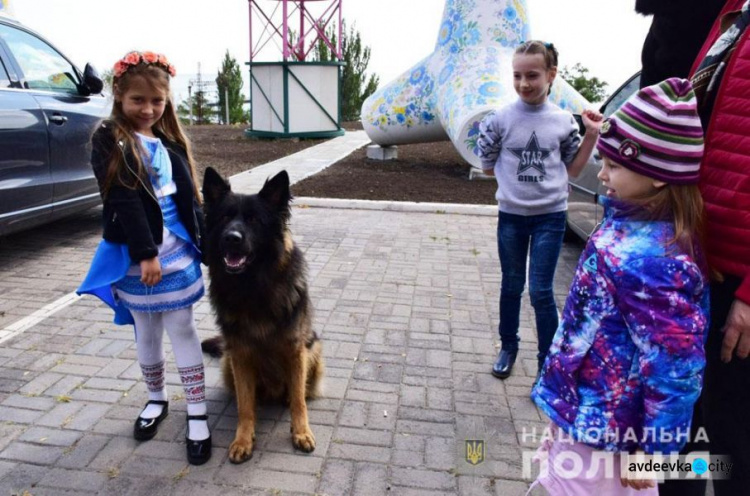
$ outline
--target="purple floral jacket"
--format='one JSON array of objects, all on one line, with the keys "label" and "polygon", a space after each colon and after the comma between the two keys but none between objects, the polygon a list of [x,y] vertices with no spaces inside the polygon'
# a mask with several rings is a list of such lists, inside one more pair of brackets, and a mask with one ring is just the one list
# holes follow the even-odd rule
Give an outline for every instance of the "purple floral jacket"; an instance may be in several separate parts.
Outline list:
[{"label": "purple floral jacket", "polygon": [[669,242],[675,233],[671,222],[647,222],[635,220],[624,203],[604,197],[601,201],[605,208],[604,221],[591,237],[582,253],[558,329],[540,378],[530,396],[544,413],[575,440],[606,451],[630,451],[642,449],[649,453],[678,451],[687,439],[694,404],[700,393],[705,363],[704,344],[708,326],[708,284],[698,262]]}]

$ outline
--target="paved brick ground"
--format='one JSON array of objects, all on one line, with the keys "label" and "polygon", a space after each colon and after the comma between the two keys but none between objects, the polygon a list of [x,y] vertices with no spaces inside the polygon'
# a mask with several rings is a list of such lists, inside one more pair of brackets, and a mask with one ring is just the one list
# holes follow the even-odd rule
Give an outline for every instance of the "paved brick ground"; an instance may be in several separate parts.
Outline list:
[{"label": "paved brick ground", "polygon": [[[111,312],[93,298],[83,298],[0,345],[0,494],[189,494],[464,495],[523,495],[528,485],[521,472],[521,451],[533,445],[521,442],[520,432],[545,425],[527,396],[536,370],[533,319],[527,298],[523,309],[521,362],[510,379],[498,382],[488,372],[497,350],[499,268],[496,254],[494,217],[311,208],[294,208],[293,232],[308,260],[317,331],[323,336],[327,366],[324,397],[308,405],[318,447],[310,456],[293,451],[289,434],[289,414],[284,408],[267,404],[260,410],[255,457],[243,465],[232,465],[226,456],[236,423],[236,406],[221,384],[217,360],[207,359],[207,387],[214,442],[213,460],[201,468],[187,465],[184,452],[185,404],[171,353],[168,368],[170,414],[155,439],[141,444],[132,439],[132,423],[146,398],[130,329],[111,325]],[[6,238],[0,246],[0,331],[74,290],[85,272],[99,238],[98,209],[56,224]],[[581,246],[566,246],[560,260],[556,290],[561,304]],[[486,462],[474,467],[464,461],[464,441],[477,438],[487,440]],[[206,300],[195,307],[201,338],[214,335],[214,321]]]}]

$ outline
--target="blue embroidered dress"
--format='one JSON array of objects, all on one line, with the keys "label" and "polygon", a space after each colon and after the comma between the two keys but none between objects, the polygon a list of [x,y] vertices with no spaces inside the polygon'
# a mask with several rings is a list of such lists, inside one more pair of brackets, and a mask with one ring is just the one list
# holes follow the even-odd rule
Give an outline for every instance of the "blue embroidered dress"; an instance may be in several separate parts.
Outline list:
[{"label": "blue embroidered dress", "polygon": [[88,273],[78,290],[78,294],[93,294],[112,307],[115,313],[114,323],[122,325],[134,323],[130,311],[147,312],[160,312],[176,310],[191,306],[203,296],[204,289],[200,264],[200,254],[180,220],[172,195],[176,192],[176,186],[172,178],[172,167],[167,150],[159,139],[136,134],[144,151],[143,161],[147,166],[155,194],[161,208],[164,221],[163,243],[158,246],[158,256],[162,272],[162,279],[158,284],[149,287],[140,281],[141,275],[140,265],[131,263],[127,245],[101,240]]}]

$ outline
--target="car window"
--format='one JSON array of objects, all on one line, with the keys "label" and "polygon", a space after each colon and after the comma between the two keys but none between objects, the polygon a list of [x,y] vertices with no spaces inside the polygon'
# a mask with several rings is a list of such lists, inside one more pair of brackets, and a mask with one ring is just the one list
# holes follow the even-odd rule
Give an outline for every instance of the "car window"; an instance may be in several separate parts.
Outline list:
[{"label": "car window", "polygon": [[7,88],[11,86],[11,82],[4,61],[0,58],[0,88]]},{"label": "car window", "polygon": [[612,114],[634,93],[639,89],[640,81],[640,75],[638,75],[619,88],[618,90],[601,109],[601,113],[606,117],[608,117]]},{"label": "car window", "polygon": [[65,58],[45,42],[27,32],[4,25],[0,25],[0,36],[7,45],[24,74],[26,89],[38,89],[57,92],[78,94],[77,86],[79,82],[75,69]]}]

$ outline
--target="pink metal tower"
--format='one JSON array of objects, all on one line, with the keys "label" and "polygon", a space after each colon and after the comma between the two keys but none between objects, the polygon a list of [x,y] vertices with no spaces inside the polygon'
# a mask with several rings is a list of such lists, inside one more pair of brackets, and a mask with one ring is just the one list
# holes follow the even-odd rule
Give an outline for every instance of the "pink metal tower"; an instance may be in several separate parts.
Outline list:
[{"label": "pink metal tower", "polygon": [[[342,0],[249,0],[249,29],[251,127],[245,133],[250,136],[263,137],[281,137],[320,138],[344,135],[344,131],[340,124],[342,55],[341,50],[342,28]],[[258,57],[270,41],[279,48],[281,61],[257,61]],[[311,54],[320,43],[328,47],[330,61],[311,60]],[[335,22],[336,35],[334,43],[326,31]]]},{"label": "pink metal tower", "polygon": [[[248,0],[249,7],[250,47],[250,59],[251,63],[268,42],[275,38],[281,47],[283,61],[292,60],[304,62],[317,43],[321,41],[325,43],[338,61],[342,58],[340,48],[342,29],[342,0]],[[329,38],[325,31],[337,15],[338,21],[335,26],[337,31],[335,45]],[[260,34],[254,38],[253,25],[253,13],[259,17],[264,25]],[[295,21],[300,30],[295,33],[298,37],[294,44],[290,39],[290,31],[296,28],[290,26]],[[307,4],[317,3],[316,15],[312,12]],[[273,9],[268,8],[269,4],[274,5]],[[266,9],[262,8],[264,4],[268,5]]]}]

